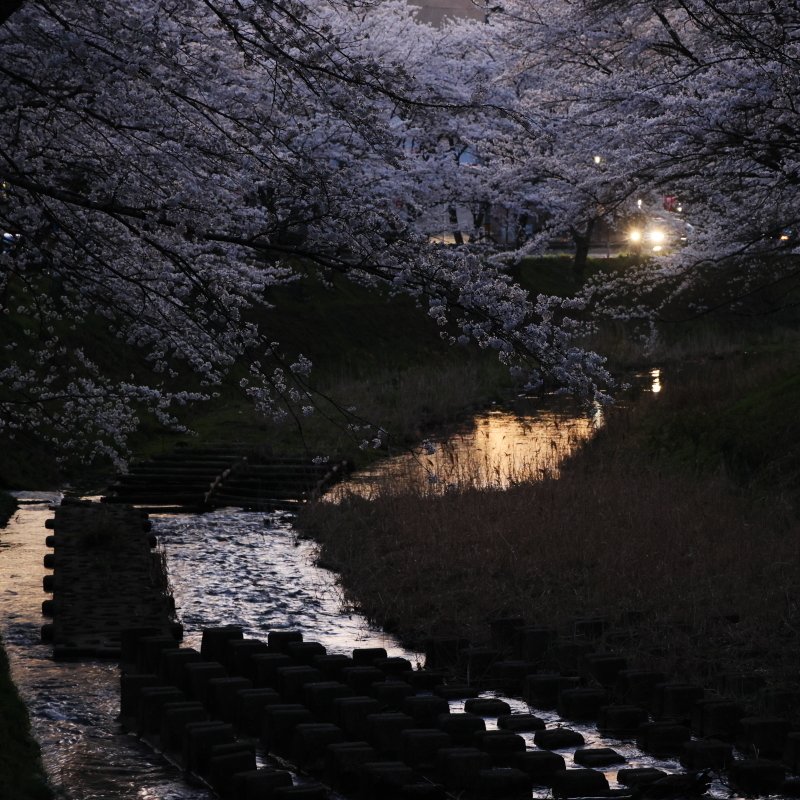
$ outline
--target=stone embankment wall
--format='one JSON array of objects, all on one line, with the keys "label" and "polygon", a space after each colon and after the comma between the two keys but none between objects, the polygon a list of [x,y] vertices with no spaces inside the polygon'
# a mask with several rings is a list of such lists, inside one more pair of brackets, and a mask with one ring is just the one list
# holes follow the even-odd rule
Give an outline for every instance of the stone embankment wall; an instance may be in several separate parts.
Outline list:
[{"label": "stone embankment wall", "polygon": [[54,596],[43,602],[42,613],[54,621],[42,627],[42,641],[52,642],[55,659],[96,657],[119,659],[121,654],[121,630],[134,626],[175,634],[174,602],[170,594],[163,554],[157,548],[156,538],[150,534],[150,522],[140,510],[125,506],[110,506],[66,499],[46,524],[54,533],[45,540],[54,551],[44,556],[44,567],[54,571],[44,576],[43,589]]},{"label": "stone embankment wall", "polygon": [[[799,796],[798,778],[786,777],[800,768],[800,732],[793,732],[788,697],[760,694],[751,704],[632,666],[618,654],[593,652],[590,638],[575,638],[569,648],[549,629],[524,625],[521,620],[500,620],[492,625],[492,647],[472,647],[461,639],[430,641],[424,669],[414,669],[408,659],[388,656],[382,648],[354,648],[351,654],[329,654],[319,642],[305,641],[299,631],[274,631],[265,640],[245,639],[239,626],[214,627],[203,632],[201,649],[181,648],[174,638],[133,630],[124,636],[121,712],[123,724],[205,781],[225,800],[346,797],[383,800],[458,797],[486,800],[531,798],[533,792],[550,791],[556,797],[686,797],[702,795],[711,777],[720,776],[739,793]],[[681,764],[686,771],[670,775],[655,767],[630,767],[615,743],[635,741],[640,752]],[[584,746],[586,726],[595,726],[605,746]],[[611,790],[604,770],[613,770],[623,788]],[[528,711],[512,713],[511,697],[525,700]],[[562,666],[554,670],[554,654]]]}]

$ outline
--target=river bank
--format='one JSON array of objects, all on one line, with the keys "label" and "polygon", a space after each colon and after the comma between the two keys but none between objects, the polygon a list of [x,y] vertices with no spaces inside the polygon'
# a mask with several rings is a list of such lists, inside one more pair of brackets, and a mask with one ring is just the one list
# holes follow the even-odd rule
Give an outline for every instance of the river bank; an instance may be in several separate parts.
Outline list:
[{"label": "river bank", "polygon": [[[32,735],[28,712],[11,678],[8,659],[0,636],[0,797],[18,800],[48,800],[54,796],[47,781],[41,759],[39,746]],[[11,495],[0,491],[0,553],[3,547],[2,530],[17,507],[17,500]]]},{"label": "river bank", "polygon": [[609,623],[608,649],[634,656],[643,668],[658,669],[681,679],[707,683],[724,674],[757,674],[770,685],[795,685],[800,646],[796,633],[800,615],[795,588],[800,584],[800,529],[797,516],[798,435],[796,362],[767,353],[710,360],[666,377],[656,402],[625,401],[607,413],[605,426],[590,443],[567,460],[558,479],[523,482],[504,490],[462,489],[434,497],[423,490],[398,492],[388,488],[369,502],[354,496],[335,506],[321,503],[302,512],[300,528],[321,543],[321,559],[338,572],[349,602],[417,647],[428,636],[462,636],[480,643],[490,618],[520,616],[530,623],[568,629],[575,618],[601,617]]}]

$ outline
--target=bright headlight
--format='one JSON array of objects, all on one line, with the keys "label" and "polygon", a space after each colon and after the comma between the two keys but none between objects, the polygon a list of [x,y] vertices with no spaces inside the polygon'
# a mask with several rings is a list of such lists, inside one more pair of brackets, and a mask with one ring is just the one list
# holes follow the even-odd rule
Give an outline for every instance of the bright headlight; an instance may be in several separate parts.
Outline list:
[{"label": "bright headlight", "polygon": [[653,229],[649,231],[648,236],[651,242],[655,245],[663,244],[666,237],[664,231],[659,229]]},{"label": "bright headlight", "polygon": [[636,229],[632,229],[629,233],[629,238],[632,243],[636,243],[640,242],[642,238],[642,234],[640,230]]}]

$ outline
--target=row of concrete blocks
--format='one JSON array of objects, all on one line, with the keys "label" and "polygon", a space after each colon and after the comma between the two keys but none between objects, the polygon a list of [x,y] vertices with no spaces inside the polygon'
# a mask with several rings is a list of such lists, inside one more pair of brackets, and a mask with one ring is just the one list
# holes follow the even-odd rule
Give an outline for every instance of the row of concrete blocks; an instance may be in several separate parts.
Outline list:
[{"label": "row of concrete blocks", "polygon": [[[515,696],[524,694],[527,674],[548,672],[571,676],[579,683],[593,683],[604,687],[612,701],[642,705],[655,716],[668,715],[671,711],[659,708],[660,698],[653,696],[654,685],[666,679],[661,674],[628,669],[627,659],[617,653],[598,652],[598,637],[608,630],[609,621],[603,617],[575,620],[566,635],[553,628],[539,625],[526,625],[521,617],[494,620],[490,625],[491,646],[473,646],[466,639],[450,638],[429,639],[425,644],[426,666],[434,668],[447,668],[469,677],[470,683]],[[800,691],[796,688],[767,688],[764,675],[755,673],[727,673],[721,671],[707,688],[718,694],[744,701],[753,712],[762,715],[780,716],[795,720],[800,719]],[[557,692],[542,692],[537,699],[541,707],[556,707]]]},{"label": "row of concrete blocks", "polygon": [[[513,714],[503,700],[466,697],[465,713],[451,714],[447,697],[460,693],[455,685],[438,694],[418,693],[436,687],[442,676],[434,671],[409,671],[418,686],[397,679],[391,671],[410,666],[404,659],[388,659],[382,649],[355,649],[352,657],[326,655],[316,643],[302,642],[297,633],[277,632],[266,643],[243,639],[238,628],[206,630],[200,652],[178,647],[168,637],[140,636],[134,653],[125,636],[127,658],[136,658],[138,672],[126,672],[122,678],[122,718],[144,738],[158,740],[158,746],[180,760],[186,768],[207,778],[222,797],[249,800],[272,797],[322,797],[327,784],[351,796],[366,798],[444,797],[446,791],[464,792],[475,798],[530,798],[533,785],[550,786],[557,796],[570,797],[609,793],[605,775],[589,767],[610,764],[596,748],[579,751],[574,759],[588,768],[567,770],[563,755],[544,749],[528,750],[520,732],[533,731],[543,747],[564,747],[561,729],[546,731],[543,722],[531,714]],[[286,772],[255,768],[254,734],[266,751],[288,760],[325,783],[288,786]],[[225,665],[242,669],[265,681],[264,663],[271,664],[271,685],[255,685],[248,676],[228,674]],[[631,784],[654,776],[628,769]],[[486,731],[484,716],[497,717],[499,730]],[[355,694],[369,676],[372,694]],[[281,655],[290,656],[295,665],[279,666]],[[304,657],[318,666],[303,664]]]},{"label": "row of concrete blocks", "polygon": [[[481,777],[485,769],[504,769],[502,783],[551,785],[562,796],[584,795],[591,781],[595,792],[608,791],[603,773],[585,774],[579,769],[560,774],[566,768],[562,756],[546,751],[583,745],[581,734],[563,729],[544,731],[541,721],[530,715],[510,715],[504,701],[475,698],[475,689],[455,684],[437,685],[444,675],[431,670],[414,672],[406,659],[388,659],[383,649],[355,649],[353,656],[327,655],[319,643],[303,642],[299,632],[274,633],[267,643],[243,639],[239,629],[226,628],[205,632],[203,652],[175,649],[173,640],[153,636],[140,641],[137,667],[145,673],[123,679],[123,707],[127,690],[160,679],[147,672],[157,661],[162,678],[176,684],[172,691],[144,690],[137,726],[144,735],[156,732],[148,716],[163,704],[184,702],[184,694],[205,700],[205,710],[249,736],[260,736],[265,747],[311,771],[331,773],[329,750],[341,745],[350,757],[402,758],[407,768],[393,774],[408,777],[408,768],[431,770],[450,788],[462,790],[500,779],[500,772]],[[574,680],[556,676],[528,675],[529,694],[545,685],[565,683],[558,693],[558,705],[565,719],[597,719],[599,729],[610,736],[636,737],[640,748],[657,755],[679,755],[687,769],[729,769],[733,782],[749,791],[773,791],[779,778],[787,796],[793,792],[793,782],[784,786],[785,768],[763,760],[733,761],[731,744],[716,740],[690,741],[692,729],[676,720],[647,721],[647,710],[631,705],[608,705],[603,689],[574,686]],[[660,682],[657,690],[662,710],[678,715],[691,707],[704,710],[699,720],[711,719],[717,725],[731,710],[725,701],[703,699],[698,687]],[[574,762],[590,767],[601,767],[625,761],[611,749],[577,750]],[[750,735],[749,745],[766,749],[767,737],[774,734],[769,720],[751,718],[743,722]],[[467,697],[467,714],[450,715],[446,698]],[[525,741],[514,731],[535,730],[535,744],[544,751],[525,751]],[[499,731],[487,732],[479,714],[498,717]],[[228,637],[235,632],[214,655],[221,660],[208,663],[216,636]],[[798,737],[789,734],[787,758],[797,760]],[[169,708],[173,723],[198,710]],[[630,770],[632,780],[658,778],[652,771],[641,776]],[[451,754],[451,745],[479,752]],[[419,689],[434,690],[435,695],[417,695]],[[169,730],[161,731],[166,742],[175,735]],[[457,768],[449,769],[446,758],[456,759]],[[476,767],[471,771],[462,763],[465,758]],[[485,796],[496,796],[484,788]],[[639,673],[634,684],[646,675]],[[372,696],[357,695],[368,690]]]},{"label": "row of concrete blocks", "polygon": [[[765,688],[762,675],[724,675],[717,683],[739,697],[749,697],[748,705],[692,684],[671,682],[660,672],[628,668],[628,659],[617,654],[596,652],[593,641],[604,633],[607,622],[602,617],[576,621],[572,638],[564,638],[553,628],[526,625],[519,617],[494,621],[491,626],[492,647],[472,647],[464,639],[430,640],[426,644],[427,663],[454,668],[459,673],[512,696],[522,696],[531,707],[556,710],[567,721],[595,722],[602,733],[609,737],[635,738],[640,749],[657,756],[678,757],[689,770],[727,770],[730,781],[745,792],[782,792],[787,796],[797,796],[797,779],[785,775],[800,772],[800,732],[795,729],[799,697],[797,690]],[[569,665],[564,672],[540,673],[544,663]],[[734,745],[745,758],[734,759]],[[565,742],[571,732],[564,731]]]},{"label": "row of concrete blocks", "polygon": [[[152,576],[158,572],[161,556],[153,551],[158,541],[151,533],[152,525],[146,514],[137,509],[122,507],[110,509],[93,502],[65,498],[55,510],[55,517],[45,521],[45,527],[56,532],[44,541],[54,551],[43,556],[44,567],[55,571],[42,577],[43,590],[55,596],[42,602],[42,616],[54,619],[41,627],[41,642],[53,645],[53,656],[57,659],[103,658],[120,659],[119,631],[127,619],[138,618],[144,623],[158,625],[160,629],[179,632],[180,626],[174,622],[174,600],[164,594],[163,587],[153,585]],[[122,558],[124,570],[115,572],[115,592],[109,592],[107,558]],[[114,550],[110,554],[107,542],[115,533]]]}]

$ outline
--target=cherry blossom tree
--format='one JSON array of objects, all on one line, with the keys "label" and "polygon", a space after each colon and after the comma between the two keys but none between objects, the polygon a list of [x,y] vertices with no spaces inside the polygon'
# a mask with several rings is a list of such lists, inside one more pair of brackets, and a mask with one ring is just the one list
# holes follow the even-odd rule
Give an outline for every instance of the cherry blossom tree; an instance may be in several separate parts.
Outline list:
[{"label": "cherry blossom tree", "polygon": [[[529,134],[510,160],[507,185],[523,186],[526,176],[537,176],[540,204],[548,210],[551,230],[585,233],[598,218],[618,222],[643,213],[673,227],[676,239],[686,234],[686,245],[617,280],[605,280],[592,287],[588,296],[595,307],[653,319],[671,314],[701,314],[721,305],[745,310],[743,304],[795,279],[798,274],[798,116],[800,12],[795,4],[762,0],[669,0],[665,2],[562,0],[533,4],[516,0],[505,0],[494,9],[491,25],[505,60],[504,83],[514,89]],[[638,297],[616,306],[618,295],[633,289]],[[683,214],[664,211],[665,195],[671,208]]]},{"label": "cherry blossom tree", "polygon": [[[463,81],[446,34],[414,27],[413,17],[395,4],[268,2],[264,0],[65,0],[26,0],[0,27],[2,230],[0,301],[8,334],[0,364],[0,426],[7,436],[19,429],[34,431],[64,451],[121,458],[144,410],[179,428],[181,406],[209,395],[235,365],[248,371],[240,386],[261,412],[277,417],[310,413],[316,401],[307,357],[282,351],[279,331],[254,325],[250,309],[265,305],[264,291],[311,269],[417,297],[450,341],[470,341],[491,349],[532,383],[544,379],[591,396],[610,383],[600,358],[575,346],[571,305],[556,298],[531,298],[474,253],[431,245],[423,221],[425,209],[452,198],[452,149],[478,140],[479,107],[496,116],[496,107],[480,96],[486,69],[471,83]],[[125,380],[105,373],[81,335],[98,324],[140,356]],[[437,150],[430,142],[431,131],[448,145]],[[409,138],[426,139],[424,147],[408,149]]]}]

